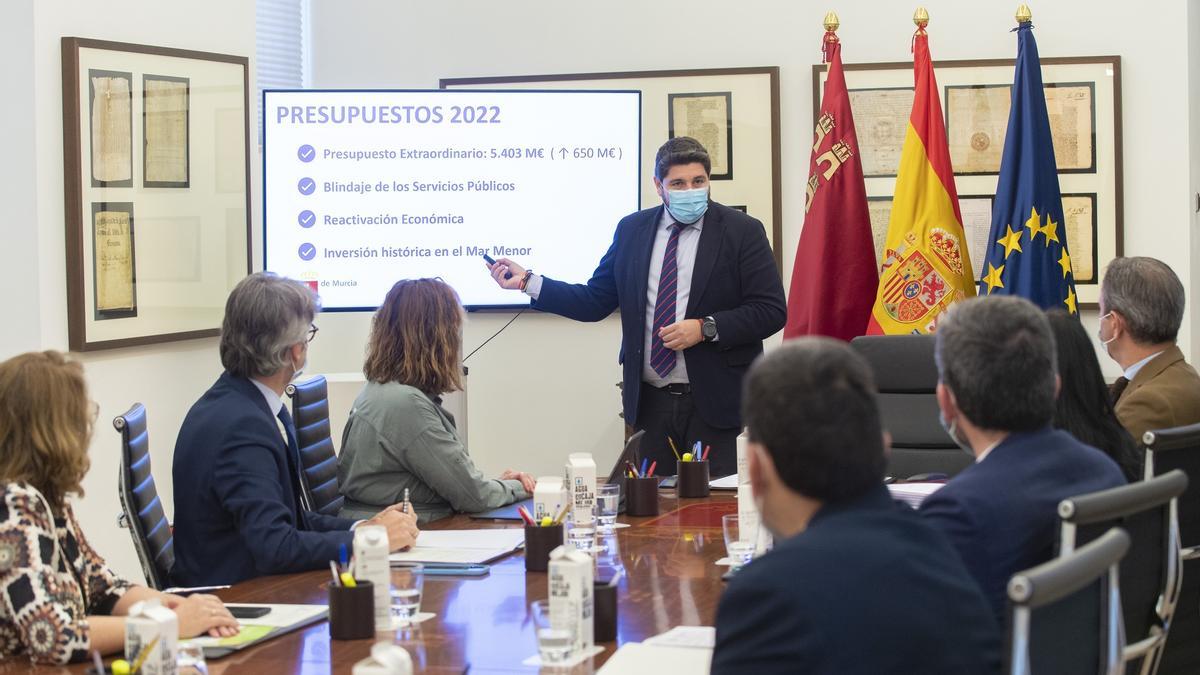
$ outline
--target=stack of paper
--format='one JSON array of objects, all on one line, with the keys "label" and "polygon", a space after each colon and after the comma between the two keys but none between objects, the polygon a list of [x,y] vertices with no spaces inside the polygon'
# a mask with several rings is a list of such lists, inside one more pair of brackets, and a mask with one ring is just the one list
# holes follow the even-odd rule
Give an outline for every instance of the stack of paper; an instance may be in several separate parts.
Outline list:
[{"label": "stack of paper", "polygon": [[442,530],[429,530],[421,532],[414,546],[406,551],[391,554],[390,559],[394,562],[418,562],[483,564],[511,553],[524,544],[524,528],[505,528],[500,529]]},{"label": "stack of paper", "polygon": [[738,486],[738,474],[731,474],[731,475],[711,480],[710,481],[710,489],[715,490],[736,490]]},{"label": "stack of paper", "polygon": [[926,497],[943,487],[944,483],[913,482],[909,483],[888,484],[888,488],[894,499],[904,502],[914,509],[918,508]]}]

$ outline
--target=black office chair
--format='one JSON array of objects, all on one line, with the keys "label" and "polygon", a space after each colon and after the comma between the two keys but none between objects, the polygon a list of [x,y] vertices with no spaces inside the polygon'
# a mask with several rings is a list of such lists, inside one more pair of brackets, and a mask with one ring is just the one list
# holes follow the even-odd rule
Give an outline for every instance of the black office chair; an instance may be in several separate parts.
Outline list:
[{"label": "black office chair", "polygon": [[338,463],[330,430],[327,381],[324,376],[317,376],[303,382],[289,384],[285,390],[292,399],[292,414],[296,429],[301,462],[302,503],[307,510],[329,515],[337,516],[345,500],[339,493],[338,476]]},{"label": "black office chair", "polygon": [[1182,571],[1177,514],[1177,500],[1187,487],[1189,478],[1181,471],[1175,470],[1156,478],[1063,500],[1058,507],[1061,524],[1059,544],[1060,555],[1068,555],[1079,545],[1098,539],[1113,527],[1120,527],[1131,537],[1132,549],[1120,564],[1120,579],[1125,634],[1130,642],[1124,649],[1123,656],[1128,674],[1152,675],[1156,672],[1178,598]]},{"label": "black office chair", "polygon": [[1130,536],[1119,528],[1114,528],[1099,538],[1061,557],[1014,575],[1008,585],[1009,611],[1009,629],[1005,671],[1011,675],[1117,675],[1121,672],[1124,638],[1118,565],[1130,547]]},{"label": "black office chair", "polygon": [[863,336],[852,339],[851,345],[871,366],[876,381],[882,425],[892,436],[888,474],[901,479],[919,474],[938,473],[953,476],[971,464],[974,458],[960,449],[941,426],[935,392],[938,376],[934,358],[934,337],[926,335],[889,335],[885,336]]},{"label": "black office chair", "polygon": [[129,528],[148,585],[160,591],[167,586],[171,568],[174,564],[173,535],[157,491],[151,470],[146,413],[141,403],[135,403],[128,411],[112,420],[114,427],[121,434],[122,448],[119,472],[119,493],[123,511],[123,525]]},{"label": "black office chair", "polygon": [[[1178,516],[1183,565],[1183,583],[1179,595],[1176,610],[1162,655],[1159,673],[1168,675],[1200,673],[1200,487],[1191,487],[1178,501]],[[1145,477],[1149,478],[1180,469],[1187,474],[1192,482],[1200,486],[1200,424],[1149,431],[1141,439],[1146,449]]]}]

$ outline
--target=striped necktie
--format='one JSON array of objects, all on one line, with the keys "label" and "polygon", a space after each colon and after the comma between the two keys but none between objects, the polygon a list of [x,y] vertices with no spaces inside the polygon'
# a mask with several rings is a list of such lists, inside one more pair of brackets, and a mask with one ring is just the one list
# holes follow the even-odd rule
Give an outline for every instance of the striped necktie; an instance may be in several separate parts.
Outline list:
[{"label": "striped necktie", "polygon": [[676,322],[678,264],[677,259],[678,243],[680,232],[687,226],[676,222],[672,227],[665,251],[659,280],[652,331],[650,362],[652,369],[661,377],[665,378],[674,369],[676,362],[676,352],[666,347],[660,335],[661,329]]}]

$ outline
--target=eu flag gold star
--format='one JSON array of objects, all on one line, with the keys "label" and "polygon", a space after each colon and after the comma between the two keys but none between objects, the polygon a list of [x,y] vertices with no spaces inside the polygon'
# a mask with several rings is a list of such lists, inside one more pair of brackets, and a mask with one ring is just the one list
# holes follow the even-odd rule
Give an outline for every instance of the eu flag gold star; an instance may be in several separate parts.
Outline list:
[{"label": "eu flag gold star", "polygon": [[1072,272],[1071,259],[1065,247],[1064,248],[1058,263],[1062,269],[1063,277],[1064,279]]},{"label": "eu flag gold star", "polygon": [[1064,301],[1070,314],[1077,314],[1076,301],[1076,297],[1073,288],[1069,288],[1067,297]]},{"label": "eu flag gold star", "polygon": [[1029,228],[1031,233],[1031,243],[1035,239],[1038,233],[1042,231],[1041,219],[1034,206],[1031,209],[1031,216],[1025,223],[1025,227]]},{"label": "eu flag gold star", "polygon": [[1002,264],[999,268],[994,267],[990,262],[988,265],[989,269],[982,281],[988,286],[987,293],[990,294],[994,288],[1005,288],[1001,278],[1004,270],[1005,265]]},{"label": "eu flag gold star", "polygon": [[1041,232],[1045,235],[1047,247],[1050,242],[1060,243],[1057,234],[1058,223],[1053,221],[1049,214],[1046,215],[1047,224],[1041,228]]},{"label": "eu flag gold star", "polygon": [[1020,243],[1021,236],[1023,232],[1022,230],[1013,231],[1010,225],[1006,227],[1008,233],[996,242],[1005,248],[1005,260],[1014,249],[1019,252],[1023,252]]}]

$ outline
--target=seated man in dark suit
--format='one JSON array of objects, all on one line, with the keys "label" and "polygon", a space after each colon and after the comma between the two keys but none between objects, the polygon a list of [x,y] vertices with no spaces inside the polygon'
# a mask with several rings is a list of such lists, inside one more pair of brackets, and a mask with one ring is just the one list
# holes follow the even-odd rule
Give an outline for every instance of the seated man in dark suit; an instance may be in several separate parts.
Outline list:
[{"label": "seated man in dark suit", "polygon": [[948,433],[966,451],[974,455],[976,462],[924,501],[919,510],[926,519],[948,535],[1000,619],[1005,615],[1007,583],[1013,574],[1051,559],[1058,531],[1057,505],[1066,498],[1122,485],[1126,482],[1118,464],[1098,449],[1083,444],[1066,432],[1052,428],[1059,385],[1056,350],[1050,325],[1044,313],[1027,300],[1011,296],[992,296],[957,303],[940,318],[935,338],[935,358],[939,372],[937,398]]},{"label": "seated man in dark suit", "polygon": [[737,572],[719,603],[712,673],[798,673],[839,675],[940,674],[984,675],[999,670],[1001,634],[984,598],[943,536],[908,508],[893,501],[883,483],[886,441],[881,427],[872,375],[866,362],[843,343],[824,338],[799,338],[768,354],[749,370],[743,404],[751,441],[747,452],[753,491],[763,523],[776,537],[775,549]]},{"label": "seated man in dark suit", "polygon": [[[178,436],[173,463],[176,559],[172,572],[173,583],[186,586],[228,584],[259,576],[319,569],[338,559],[340,546],[351,547],[353,522],[304,510],[300,501],[300,460],[293,422],[281,398],[287,384],[302,371],[307,357],[307,345],[314,335],[315,295],[301,283],[268,273],[256,273],[240,281],[227,300],[219,350],[225,372],[189,411]],[[418,535],[414,516],[396,504],[364,523],[386,527],[393,551],[410,546]]]},{"label": "seated man in dark suit", "polygon": [[1115,258],[1109,265],[1102,283],[1099,302],[1101,315],[1099,337],[1110,357],[1123,368],[1123,375],[1112,386],[1114,409],[1119,420],[1139,444],[1146,431],[1200,423],[1200,375],[1185,360],[1182,352],[1176,343],[1184,312],[1185,294],[1183,285],[1170,267],[1158,260],[1146,257]]}]

